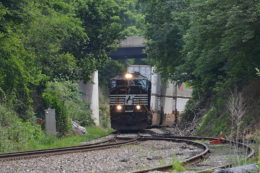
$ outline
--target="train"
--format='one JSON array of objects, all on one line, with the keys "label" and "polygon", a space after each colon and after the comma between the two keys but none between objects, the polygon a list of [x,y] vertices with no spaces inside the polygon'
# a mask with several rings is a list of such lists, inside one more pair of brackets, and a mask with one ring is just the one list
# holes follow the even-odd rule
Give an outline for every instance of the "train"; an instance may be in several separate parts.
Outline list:
[{"label": "train", "polygon": [[150,105],[151,83],[145,76],[138,73],[132,73],[126,72],[128,73],[118,75],[110,80],[110,112],[111,128],[118,130],[139,130],[144,129],[151,125],[152,115],[151,116]]},{"label": "train", "polygon": [[153,67],[146,65],[133,65],[128,67],[127,72],[118,75],[110,79],[109,89],[110,109],[110,117],[111,127],[116,130],[142,130],[150,127],[159,126],[172,126],[176,123],[178,111],[177,110],[178,88],[175,82],[169,82],[163,83],[160,76],[155,71]]}]

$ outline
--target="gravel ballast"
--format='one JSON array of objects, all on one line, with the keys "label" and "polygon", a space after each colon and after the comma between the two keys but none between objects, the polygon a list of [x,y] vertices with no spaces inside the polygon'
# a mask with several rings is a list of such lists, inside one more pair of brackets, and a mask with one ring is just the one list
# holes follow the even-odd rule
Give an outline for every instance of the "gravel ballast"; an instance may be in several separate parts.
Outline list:
[{"label": "gravel ballast", "polygon": [[133,144],[120,147],[116,148],[112,148],[103,150],[68,154],[52,156],[42,156],[42,157],[13,161],[0,162],[1,172],[8,173],[12,173],[17,172],[21,173],[25,172],[42,173],[52,172],[63,173],[75,172],[82,173],[90,172],[97,173],[104,173],[127,172],[137,170],[144,169],[171,164],[173,159],[181,161],[202,152],[202,150],[194,146],[184,143],[180,143],[165,141],[150,140],[148,141],[141,142],[138,144]]}]

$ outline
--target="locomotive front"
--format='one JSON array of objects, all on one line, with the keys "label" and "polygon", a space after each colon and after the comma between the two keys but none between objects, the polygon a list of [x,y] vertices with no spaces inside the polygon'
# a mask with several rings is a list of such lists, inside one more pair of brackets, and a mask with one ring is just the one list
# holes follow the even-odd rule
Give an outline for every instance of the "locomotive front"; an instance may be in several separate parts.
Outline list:
[{"label": "locomotive front", "polygon": [[151,124],[150,101],[151,83],[146,77],[139,74],[133,73],[124,73],[126,74],[119,75],[111,79],[110,84],[110,110],[111,128],[118,130],[139,130],[147,128]]}]

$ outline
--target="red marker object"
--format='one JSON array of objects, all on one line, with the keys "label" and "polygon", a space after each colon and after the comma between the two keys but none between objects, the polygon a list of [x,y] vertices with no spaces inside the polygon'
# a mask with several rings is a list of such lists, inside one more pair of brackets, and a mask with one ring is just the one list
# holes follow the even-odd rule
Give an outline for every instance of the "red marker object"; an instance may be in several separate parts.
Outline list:
[{"label": "red marker object", "polygon": [[212,140],[211,139],[210,144],[222,144],[222,141],[225,140],[225,139],[221,137],[216,140]]}]

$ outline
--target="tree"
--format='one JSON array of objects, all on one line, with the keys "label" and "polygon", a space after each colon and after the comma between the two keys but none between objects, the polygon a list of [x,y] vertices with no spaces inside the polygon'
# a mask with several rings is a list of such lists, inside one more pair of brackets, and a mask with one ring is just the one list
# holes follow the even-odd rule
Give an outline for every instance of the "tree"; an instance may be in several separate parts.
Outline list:
[{"label": "tree", "polygon": [[0,58],[0,85],[1,95],[5,95],[6,99],[15,109],[20,115],[24,115],[34,104],[34,109],[43,109],[42,102],[42,93],[48,81],[53,81],[57,79],[74,80],[88,80],[93,71],[103,66],[108,59],[107,54],[114,48],[123,36],[124,25],[121,19],[122,8],[113,0],[92,1],[94,0],[78,1],[59,0],[49,1],[32,0],[24,1],[26,0],[17,1],[0,1]]},{"label": "tree", "polygon": [[260,19],[259,11],[260,7],[260,2],[248,0],[242,1],[234,1],[236,0],[226,1],[215,0],[207,1],[198,0],[182,1],[177,0],[171,1],[165,0],[161,1],[155,0],[151,0],[147,2],[146,15],[147,28],[146,35],[148,43],[147,53],[162,75],[169,79],[188,82],[193,88],[193,103],[198,104],[195,106],[190,106],[200,111],[202,107],[207,109],[212,105],[220,109],[225,105],[229,94],[228,90],[237,87],[239,91],[257,77],[254,67],[259,67],[260,63],[260,36]]},{"label": "tree", "polygon": [[147,52],[149,57],[156,66],[158,71],[166,78],[172,78],[176,72],[176,68],[183,63],[183,56],[181,51],[183,44],[183,39],[182,37],[184,33],[185,25],[187,22],[187,17],[183,14],[183,10],[187,8],[187,2],[178,0],[172,1],[165,1],[152,0],[147,3],[146,8],[146,16],[145,18],[147,23],[146,36],[148,41]]},{"label": "tree", "polygon": [[207,97],[218,92],[221,88],[233,85],[241,85],[247,82],[251,77],[255,77],[254,67],[259,65],[259,36],[259,13],[257,13],[259,6],[259,2],[253,1],[242,1],[244,2],[233,1],[223,2],[218,0],[208,1],[200,1],[196,0],[192,1],[161,1],[151,0],[148,4],[146,19],[147,23],[147,30],[146,35],[149,41],[147,52],[154,61],[160,72],[169,78],[182,80],[191,82],[195,90],[195,95]]},{"label": "tree", "polygon": [[126,29],[125,28],[124,34],[128,36],[144,36],[145,26],[145,22],[144,7],[145,3],[142,3],[138,0],[116,0],[116,1],[121,7],[122,8],[120,16],[123,21],[123,24]]},{"label": "tree", "polygon": [[124,65],[118,61],[116,60],[110,60],[106,65],[99,70],[99,82],[101,87],[108,88],[109,82],[109,81],[111,78],[116,76],[117,75],[126,71],[126,69],[125,65]]},{"label": "tree", "polygon": [[29,96],[29,81],[30,79],[26,64],[24,63],[24,59],[30,58],[29,53],[24,49],[19,32],[21,31],[21,23],[26,22],[28,13],[24,10],[24,6],[31,2],[21,1],[13,5],[10,4],[15,3],[11,1],[5,2],[0,2],[0,58],[0,87],[3,92],[8,99],[4,100],[14,107],[14,109],[21,113],[26,114],[26,110],[30,107],[31,100]]},{"label": "tree", "polygon": [[119,42],[123,37],[123,33],[124,27],[123,22],[120,17],[122,10],[118,4],[113,0],[104,0],[100,1],[90,0],[85,1],[79,1],[77,5],[77,16],[82,20],[84,29],[88,36],[88,41],[81,45],[80,51],[75,52],[79,60],[79,65],[81,69],[82,76],[88,77],[91,72],[95,69],[100,68],[108,58],[108,54],[117,46]]}]

